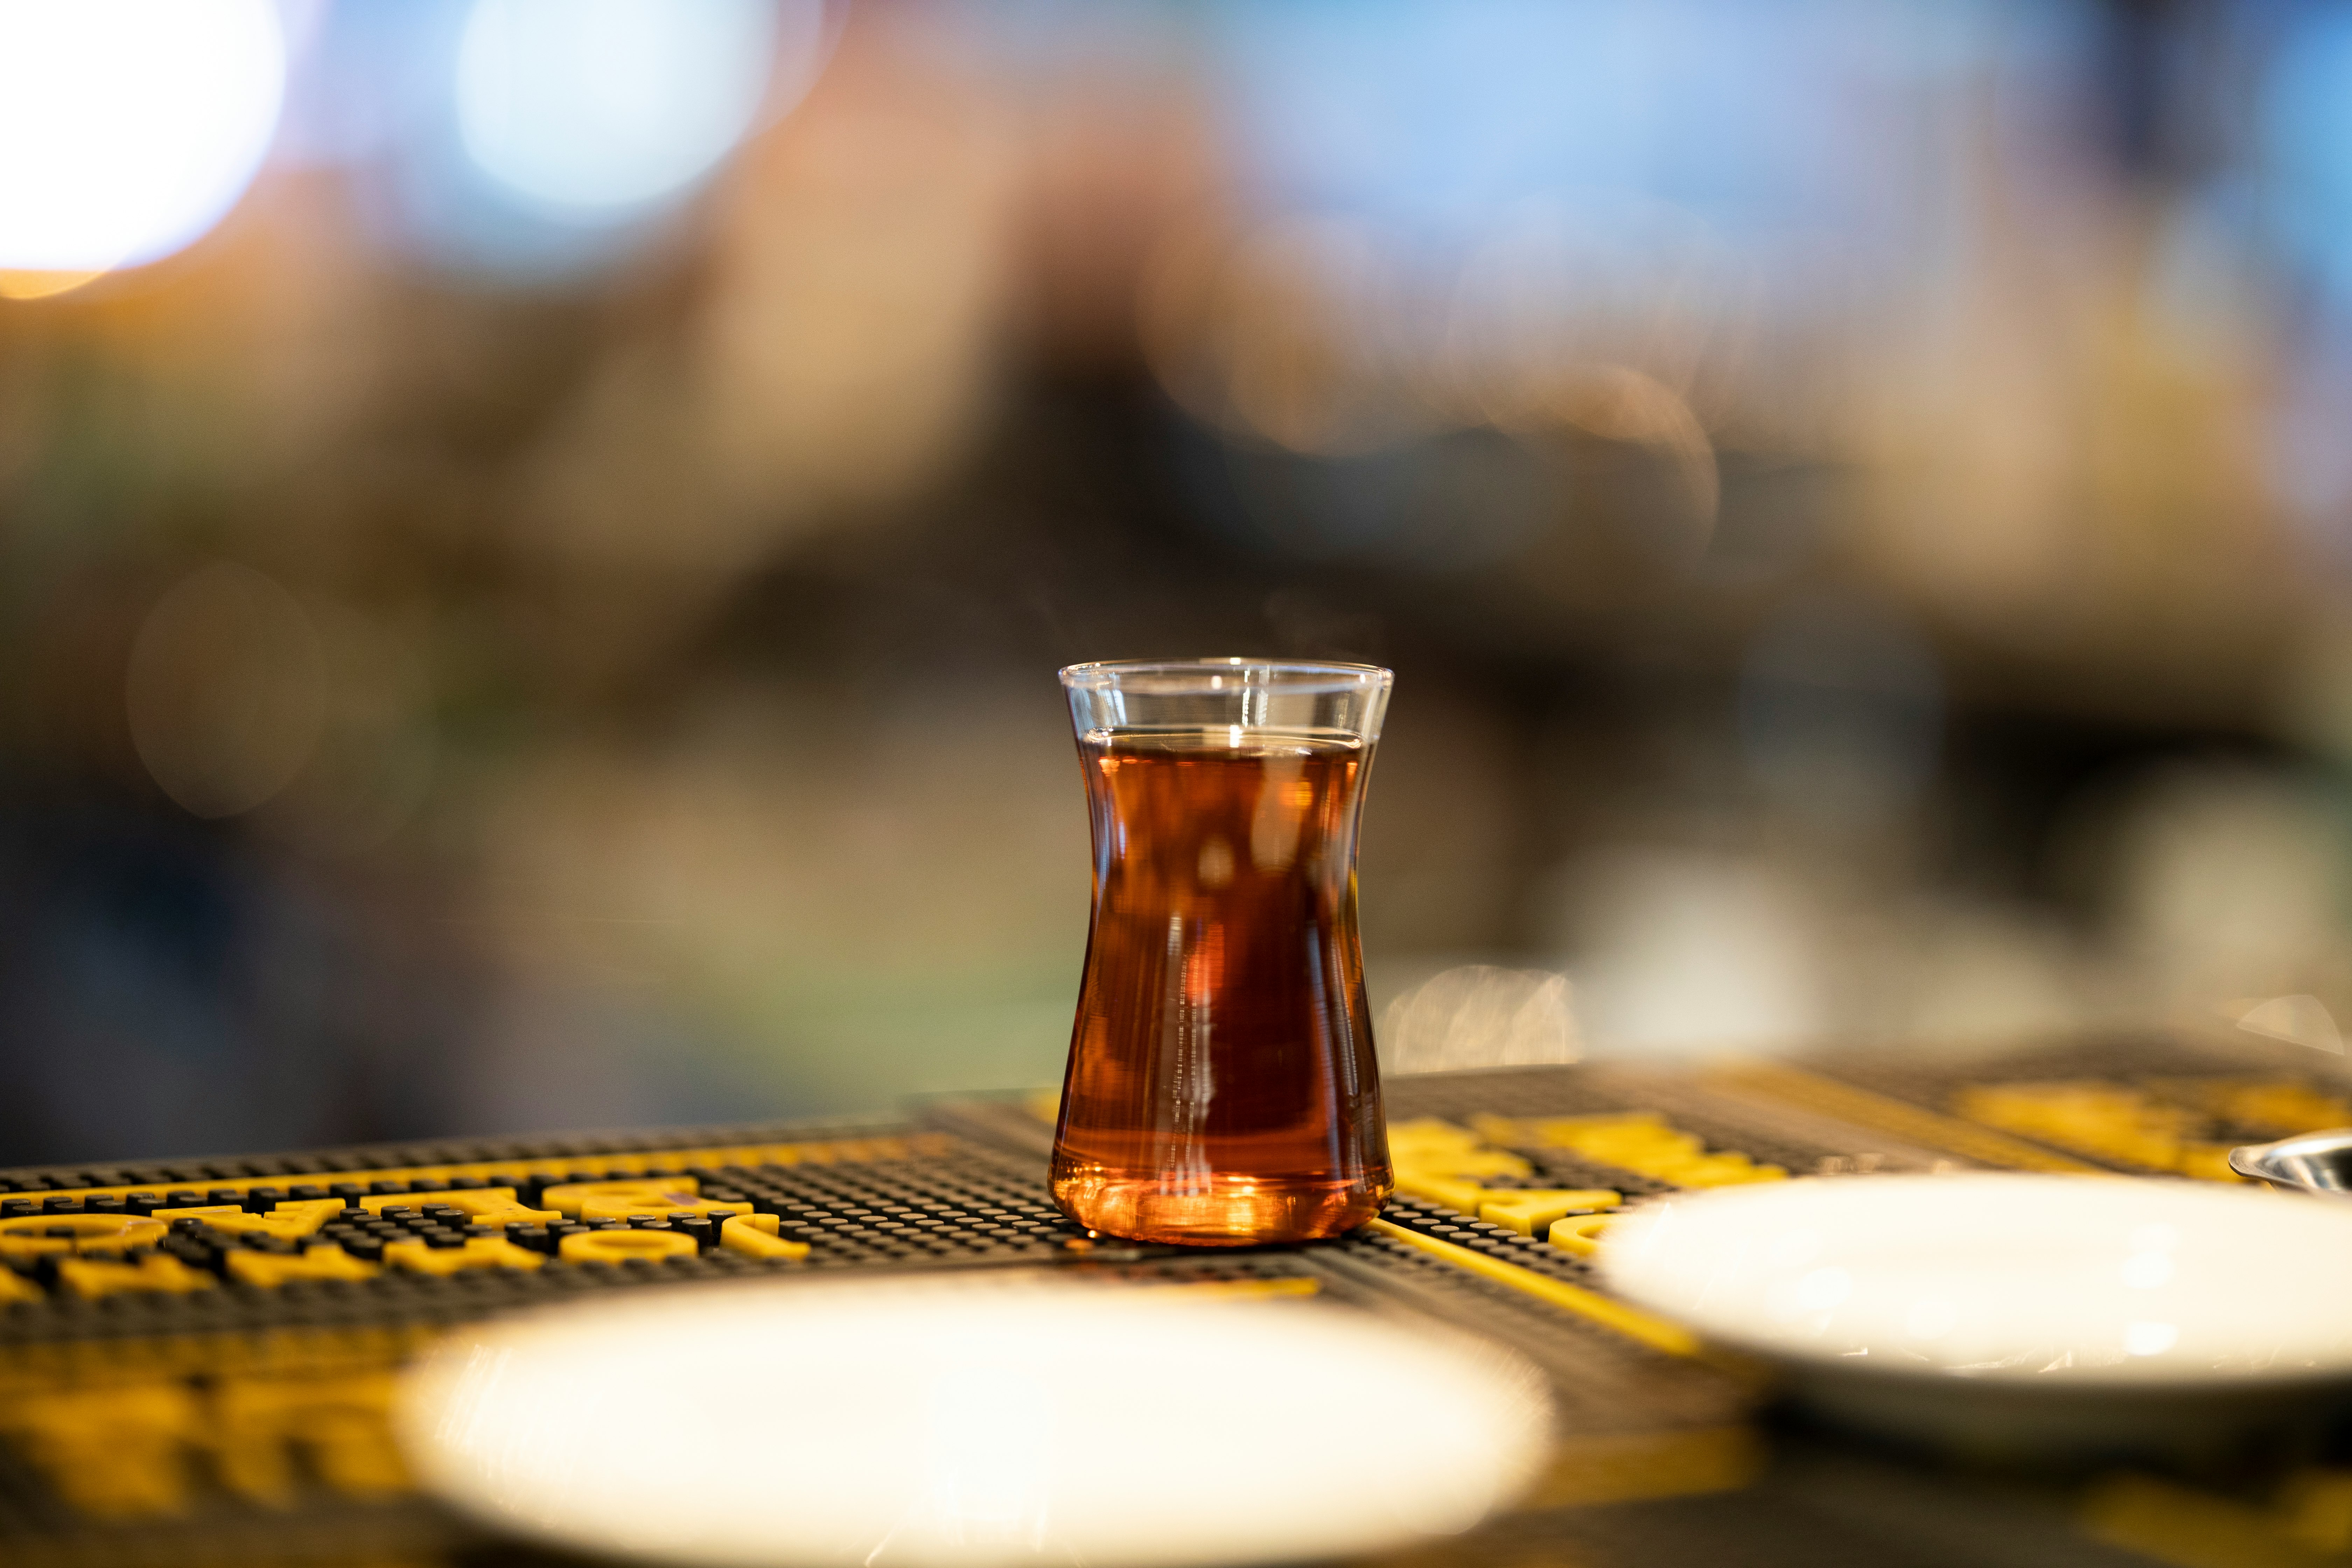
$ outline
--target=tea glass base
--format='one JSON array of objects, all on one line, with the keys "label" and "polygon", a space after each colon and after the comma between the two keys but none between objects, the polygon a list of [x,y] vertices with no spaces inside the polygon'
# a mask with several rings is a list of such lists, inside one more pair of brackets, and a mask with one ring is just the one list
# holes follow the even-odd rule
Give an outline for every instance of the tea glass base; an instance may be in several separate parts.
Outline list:
[{"label": "tea glass base", "polygon": [[1193,1246],[1242,1246],[1293,1243],[1337,1237],[1374,1218],[1393,1189],[1391,1173],[1385,1168],[1351,1178],[1280,1177],[1217,1173],[1185,1178],[1186,1190],[1175,1191],[1165,1172],[1134,1173],[1057,1155],[1053,1167],[1052,1192],[1057,1205],[1077,1223],[1103,1234],[1134,1241]]}]

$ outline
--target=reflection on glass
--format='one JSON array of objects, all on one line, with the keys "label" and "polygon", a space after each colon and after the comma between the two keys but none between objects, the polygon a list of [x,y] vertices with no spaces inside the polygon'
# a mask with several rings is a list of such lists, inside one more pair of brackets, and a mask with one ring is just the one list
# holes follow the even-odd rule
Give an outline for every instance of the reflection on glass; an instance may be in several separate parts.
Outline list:
[{"label": "reflection on glass", "polygon": [[1391,677],[1368,666],[1217,660],[1084,665],[1064,669],[1089,798],[1095,862],[1093,921],[1052,1168],[1055,1200],[1087,1227],[1139,1240],[1219,1245],[1301,1240],[1337,1235],[1373,1216],[1392,1188],[1356,925],[1354,859],[1363,789]]}]

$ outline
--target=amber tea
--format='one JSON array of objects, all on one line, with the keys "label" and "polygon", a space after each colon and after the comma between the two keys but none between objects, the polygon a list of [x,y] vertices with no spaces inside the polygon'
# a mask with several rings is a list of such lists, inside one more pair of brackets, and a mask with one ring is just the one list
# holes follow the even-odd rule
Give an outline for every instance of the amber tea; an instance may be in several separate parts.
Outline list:
[{"label": "amber tea", "polygon": [[1370,738],[1345,731],[1237,726],[1093,729],[1079,736],[1096,847],[1093,920],[1051,1176],[1056,1201],[1090,1229],[1148,1241],[1231,1245],[1330,1237],[1371,1218],[1392,1189],[1355,922],[1355,837]]}]

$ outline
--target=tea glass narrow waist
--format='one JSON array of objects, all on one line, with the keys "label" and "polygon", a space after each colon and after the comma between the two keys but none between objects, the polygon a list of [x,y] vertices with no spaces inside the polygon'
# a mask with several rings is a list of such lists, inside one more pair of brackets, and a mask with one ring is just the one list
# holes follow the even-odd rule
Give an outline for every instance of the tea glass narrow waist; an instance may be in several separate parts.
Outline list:
[{"label": "tea glass narrow waist", "polygon": [[1055,1140],[1051,1182],[1057,1204],[1090,1229],[1136,1240],[1215,1245],[1293,1242],[1337,1235],[1373,1216],[1392,1189],[1357,930],[1355,860],[1366,778],[1393,677],[1364,665],[1233,658],[1087,664],[1063,669],[1090,808],[1094,870],[1091,931]]}]

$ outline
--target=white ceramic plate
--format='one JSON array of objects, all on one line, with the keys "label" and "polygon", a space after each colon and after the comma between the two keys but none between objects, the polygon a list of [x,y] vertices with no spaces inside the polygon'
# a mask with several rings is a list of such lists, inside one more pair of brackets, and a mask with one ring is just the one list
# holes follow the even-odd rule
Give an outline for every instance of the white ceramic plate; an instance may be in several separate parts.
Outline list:
[{"label": "white ceramic plate", "polygon": [[2184,1181],[1990,1174],[1815,1179],[1715,1190],[1648,1204],[1607,1231],[1597,1262],[1614,1289],[1724,1345],[1769,1358],[1799,1375],[1800,1392],[1869,1421],[1920,1432],[2095,1444],[2130,1435],[2117,1424],[2136,1421],[2150,1434],[2174,1417],[2210,1420],[2196,1395],[2242,1399],[2337,1390],[2352,1377],[2352,1207],[2246,1187]]},{"label": "white ceramic plate", "polygon": [[635,1293],[470,1330],[411,1376],[396,1418],[405,1451],[431,1490],[495,1527],[599,1552],[693,1564],[1085,1563],[1098,1568],[1275,1561],[1360,1553],[1468,1527],[1533,1479],[1549,1440],[1549,1405],[1539,1374],[1502,1351],[1408,1333],[1368,1315],[1309,1302],[1237,1300],[1210,1293],[1030,1284],[897,1281],[886,1286],[814,1283]]}]

